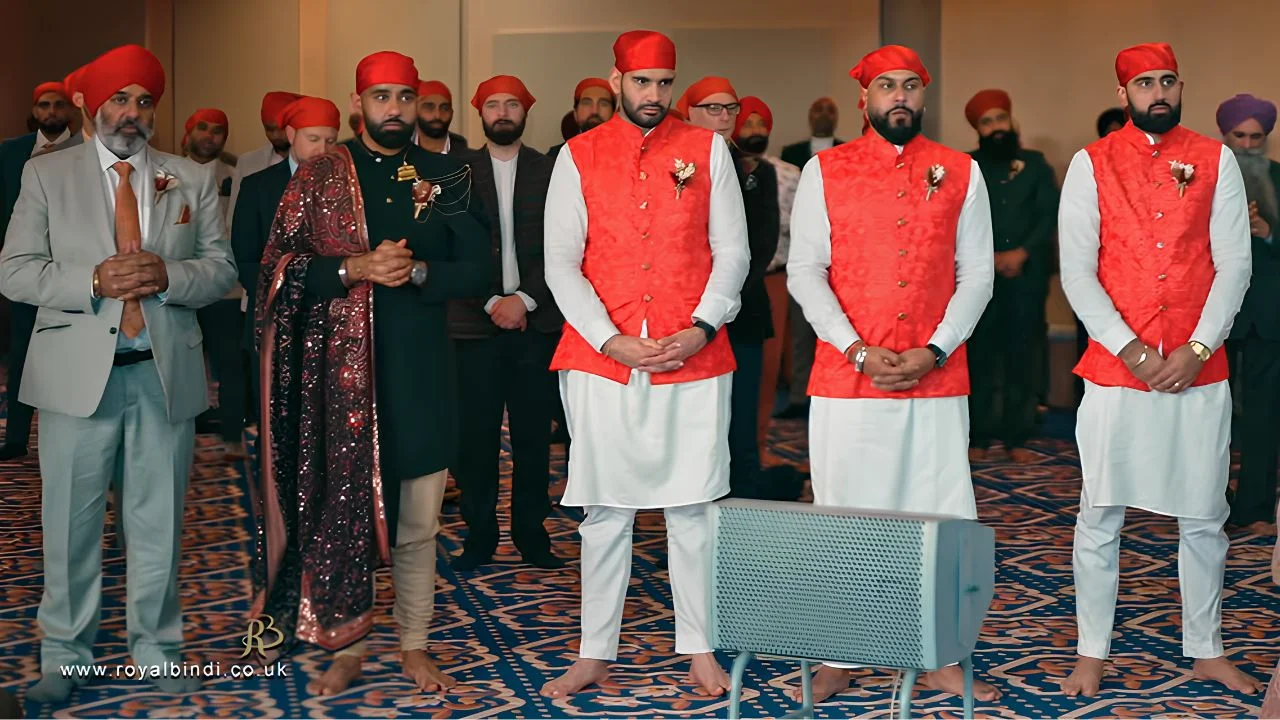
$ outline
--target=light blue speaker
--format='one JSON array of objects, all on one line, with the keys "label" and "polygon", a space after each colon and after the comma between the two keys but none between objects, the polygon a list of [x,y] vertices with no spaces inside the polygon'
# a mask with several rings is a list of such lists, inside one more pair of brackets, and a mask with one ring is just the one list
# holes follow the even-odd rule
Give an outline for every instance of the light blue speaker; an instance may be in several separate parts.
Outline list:
[{"label": "light blue speaker", "polygon": [[730,718],[738,718],[744,669],[756,654],[798,659],[802,665],[804,704],[798,716],[813,717],[810,661],[826,661],[902,669],[904,673],[900,717],[909,717],[912,689],[918,673],[960,662],[965,672],[964,716],[973,717],[971,655],[994,591],[994,531],[976,522],[947,516],[919,515],[787,503],[735,499],[716,503],[709,509],[713,534],[711,625],[714,648],[739,652],[733,667]]}]

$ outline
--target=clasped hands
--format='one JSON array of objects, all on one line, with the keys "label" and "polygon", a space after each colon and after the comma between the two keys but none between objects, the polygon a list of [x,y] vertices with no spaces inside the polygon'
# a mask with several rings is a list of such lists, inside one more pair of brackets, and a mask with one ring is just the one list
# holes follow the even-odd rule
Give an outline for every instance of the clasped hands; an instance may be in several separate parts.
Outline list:
[{"label": "clasped hands", "polygon": [[912,389],[918,384],[921,378],[936,367],[937,357],[929,348],[916,348],[897,353],[882,347],[871,347],[859,342],[851,346],[845,353],[846,359],[853,363],[859,351],[865,346],[867,353],[863,363],[862,373],[871,379],[873,387],[879,390],[889,392],[900,392]]},{"label": "clasped hands", "polygon": [[165,261],[156,254],[146,251],[112,255],[94,268],[94,288],[98,296],[112,298],[127,302],[167,291],[169,283]]},{"label": "clasped hands", "polygon": [[692,327],[660,339],[645,338],[618,334],[612,337],[600,348],[603,354],[631,368],[645,372],[658,373],[674,371],[683,366],[685,360],[707,345],[707,337],[703,330],[697,327]]},{"label": "clasped hands", "polygon": [[346,258],[342,263],[352,283],[367,281],[388,287],[397,287],[409,282],[414,264],[413,253],[407,247],[407,239],[396,241],[384,240],[372,251],[359,255]]},{"label": "clasped hands", "polygon": [[[1162,358],[1156,350],[1148,347],[1141,340],[1135,339],[1122,350],[1119,357],[1138,380],[1157,392],[1176,394],[1190,387],[1198,376],[1204,364],[1188,343],[1178,347],[1166,358]],[[1145,351],[1146,360],[1140,359]]]}]

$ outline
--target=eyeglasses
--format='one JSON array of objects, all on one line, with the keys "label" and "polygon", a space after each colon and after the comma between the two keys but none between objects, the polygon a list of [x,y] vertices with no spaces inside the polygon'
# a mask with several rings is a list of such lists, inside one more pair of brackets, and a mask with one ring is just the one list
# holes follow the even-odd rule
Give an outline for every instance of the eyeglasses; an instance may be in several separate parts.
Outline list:
[{"label": "eyeglasses", "polygon": [[723,104],[715,103],[710,104],[703,104],[691,106],[705,110],[710,116],[719,116],[727,111],[731,115],[735,116],[739,114],[741,109],[740,103]]}]

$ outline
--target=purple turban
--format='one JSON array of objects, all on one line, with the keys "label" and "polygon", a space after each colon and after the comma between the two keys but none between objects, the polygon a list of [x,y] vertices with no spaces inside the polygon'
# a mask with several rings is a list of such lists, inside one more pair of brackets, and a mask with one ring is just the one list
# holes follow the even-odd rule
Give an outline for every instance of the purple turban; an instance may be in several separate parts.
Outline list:
[{"label": "purple turban", "polygon": [[1274,128],[1277,121],[1277,106],[1271,102],[1257,98],[1249,94],[1238,94],[1222,103],[1217,109],[1216,118],[1217,124],[1220,130],[1224,135],[1248,119],[1253,119],[1259,122],[1265,134],[1270,134]]}]

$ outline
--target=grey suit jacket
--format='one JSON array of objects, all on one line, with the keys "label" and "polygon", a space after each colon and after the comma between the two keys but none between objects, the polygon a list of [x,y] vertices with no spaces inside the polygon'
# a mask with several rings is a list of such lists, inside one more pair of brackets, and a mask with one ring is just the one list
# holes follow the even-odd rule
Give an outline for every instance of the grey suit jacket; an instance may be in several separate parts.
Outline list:
[{"label": "grey suit jacket", "polygon": [[[77,417],[90,417],[98,407],[112,368],[123,304],[113,299],[91,300],[93,268],[116,252],[113,220],[104,187],[95,141],[80,146],[33,158],[24,166],[21,189],[0,254],[0,292],[12,300],[39,306],[18,399],[40,409]],[[170,422],[190,420],[209,406],[201,335],[195,310],[220,299],[235,282],[236,271],[219,212],[218,194],[211,169],[150,148],[152,171],[163,170],[178,179],[178,185],[157,199],[142,248],[165,259],[169,283],[164,304],[156,296],[142,300],[142,310],[165,394]],[[180,224],[184,207],[189,209],[189,222]]]}]

